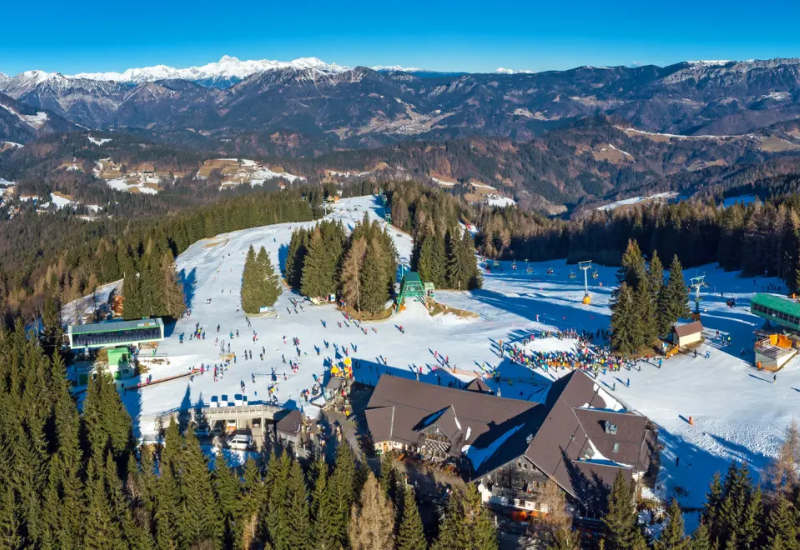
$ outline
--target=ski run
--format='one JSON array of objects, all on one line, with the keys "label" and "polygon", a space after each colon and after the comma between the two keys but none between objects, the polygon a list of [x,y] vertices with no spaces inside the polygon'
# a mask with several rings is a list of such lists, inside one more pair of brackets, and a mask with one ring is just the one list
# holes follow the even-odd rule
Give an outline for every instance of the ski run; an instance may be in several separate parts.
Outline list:
[{"label": "ski run", "polygon": [[[240,310],[240,283],[247,248],[265,246],[274,264],[283,263],[292,230],[316,222],[279,224],[224,234],[196,243],[177,258],[177,270],[186,284],[186,298],[190,313],[168,328],[157,355],[168,358],[169,365],[153,365],[150,372],[155,378],[173,377],[204,365],[206,373],[124,392],[122,398],[134,420],[139,437],[153,436],[159,414],[247,395],[250,404],[276,399],[282,406],[301,409],[312,418],[320,410],[305,400],[303,393],[325,376],[326,362],[344,359],[343,351],[361,363],[355,378],[374,385],[383,372],[411,378],[422,368],[421,381],[437,385],[443,356],[464,382],[484,373],[499,374],[499,381],[488,376],[485,383],[505,397],[536,401],[544,400],[549,382],[569,371],[530,370],[498,354],[498,343],[515,345],[529,353],[574,351],[578,340],[566,337],[543,337],[543,332],[609,330],[609,298],[616,281],[616,268],[597,267],[599,278],[589,280],[592,304],[583,304],[583,276],[569,277],[574,268],[563,261],[530,264],[530,273],[521,262],[514,270],[510,261],[483,273],[483,289],[471,292],[435,291],[437,302],[476,314],[473,318],[444,314],[433,317],[416,301],[384,322],[350,322],[332,305],[314,305],[286,288],[274,306],[278,316],[247,318]],[[596,382],[606,401],[644,414],[658,425],[661,454],[656,493],[662,497],[678,496],[682,506],[700,506],[713,473],[726,470],[731,459],[746,461],[757,473],[765,467],[779,445],[786,425],[800,408],[800,370],[796,358],[777,374],[776,380],[752,366],[753,332],[763,321],[749,312],[749,300],[754,292],[771,288],[786,292],[778,278],[745,278],[710,265],[684,271],[685,279],[705,272],[708,286],[703,294],[702,317],[706,339],[696,356],[679,354],[658,365],[658,360],[640,361],[635,368],[598,373]],[[371,196],[340,200],[326,218],[340,220],[350,231],[365,212],[384,223],[379,199]],[[412,244],[410,236],[390,227],[402,264],[408,264]],[[237,358],[215,382],[212,366],[221,364],[220,343],[223,339]],[[80,305],[70,304],[64,308],[65,320],[89,302],[85,297]],[[147,379],[145,375],[123,382],[129,387]],[[198,326],[206,337],[188,339]],[[725,305],[729,298],[736,298],[736,308]],[[289,361],[300,363],[296,373],[289,366]],[[476,454],[477,462],[489,458]]]}]

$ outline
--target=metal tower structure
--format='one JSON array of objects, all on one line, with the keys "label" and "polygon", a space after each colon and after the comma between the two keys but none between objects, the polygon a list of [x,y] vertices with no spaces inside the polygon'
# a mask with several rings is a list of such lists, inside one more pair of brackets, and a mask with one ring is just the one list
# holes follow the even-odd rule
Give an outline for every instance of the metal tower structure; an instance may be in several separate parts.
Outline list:
[{"label": "metal tower structure", "polygon": [[581,261],[578,265],[579,269],[584,272],[584,277],[585,295],[582,301],[584,305],[585,304],[591,304],[591,299],[590,295],[588,291],[588,272],[591,268],[592,261]]},{"label": "metal tower structure", "polygon": [[694,320],[699,320],[700,312],[700,303],[702,299],[700,293],[701,288],[709,286],[704,282],[705,274],[704,274],[699,276],[690,278],[690,288],[694,289],[695,295],[694,301],[695,303],[695,310],[693,316]]}]

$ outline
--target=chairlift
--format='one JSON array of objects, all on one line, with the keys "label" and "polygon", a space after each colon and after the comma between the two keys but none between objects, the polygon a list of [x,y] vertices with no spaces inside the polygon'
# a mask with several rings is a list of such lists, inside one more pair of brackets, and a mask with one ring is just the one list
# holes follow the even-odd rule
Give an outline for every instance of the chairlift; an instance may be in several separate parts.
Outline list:
[{"label": "chairlift", "polygon": [[498,260],[494,260],[493,263],[493,267],[498,268],[496,267],[500,267],[500,262]]},{"label": "chairlift", "polygon": [[517,265],[516,261],[513,261],[511,265],[512,269],[512,270],[516,270],[517,269]]},{"label": "chairlift", "polygon": [[569,277],[570,279],[574,279],[578,276],[577,275],[575,272],[571,270],[569,273]]},{"label": "chairlift", "polygon": [[593,279],[597,279],[599,278],[599,274],[597,270],[595,269],[592,273],[592,277]]},{"label": "chairlift", "polygon": [[551,267],[547,269],[547,274],[550,275],[554,274],[554,269]]},{"label": "chairlift", "polygon": [[533,273],[533,268],[529,266],[526,269],[527,273]]}]

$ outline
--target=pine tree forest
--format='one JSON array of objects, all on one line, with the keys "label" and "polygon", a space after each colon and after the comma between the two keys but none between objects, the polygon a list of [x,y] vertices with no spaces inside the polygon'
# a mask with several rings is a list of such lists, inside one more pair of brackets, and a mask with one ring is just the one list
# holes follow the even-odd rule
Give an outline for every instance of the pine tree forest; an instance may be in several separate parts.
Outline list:
[{"label": "pine tree forest", "polygon": [[386,230],[382,229],[377,221],[370,221],[366,212],[363,220],[355,226],[348,237],[341,222],[323,221],[311,229],[299,228],[293,232],[288,248],[284,269],[284,278],[288,284],[308,297],[326,299],[333,295],[358,314],[364,312],[376,314],[382,311],[393,295],[397,268],[397,252],[392,239]]}]

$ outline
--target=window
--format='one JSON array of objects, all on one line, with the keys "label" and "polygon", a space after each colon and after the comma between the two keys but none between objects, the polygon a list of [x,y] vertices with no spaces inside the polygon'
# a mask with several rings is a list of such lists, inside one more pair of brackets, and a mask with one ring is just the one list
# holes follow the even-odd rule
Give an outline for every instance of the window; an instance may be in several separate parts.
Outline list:
[{"label": "window", "polygon": [[613,447],[613,451],[614,453],[618,453],[619,449],[619,443],[617,442],[615,442]]},{"label": "window", "polygon": [[615,435],[617,433],[617,429],[618,429],[617,425],[609,422],[610,421],[605,421],[604,424],[604,429],[607,434]]}]

